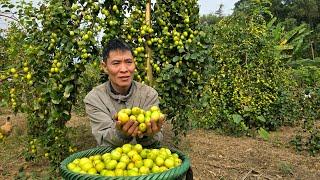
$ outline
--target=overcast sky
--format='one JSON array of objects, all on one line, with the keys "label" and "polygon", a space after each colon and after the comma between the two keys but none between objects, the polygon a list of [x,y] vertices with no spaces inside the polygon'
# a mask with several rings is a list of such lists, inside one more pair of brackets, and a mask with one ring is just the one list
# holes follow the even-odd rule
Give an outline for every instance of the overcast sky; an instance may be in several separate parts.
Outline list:
[{"label": "overcast sky", "polygon": [[198,0],[200,8],[200,15],[208,14],[213,13],[215,13],[219,8],[221,3],[222,5],[223,3],[223,14],[226,15],[230,15],[232,12],[232,10],[234,7],[235,2],[239,1],[237,0]]},{"label": "overcast sky", "polygon": [[[239,0],[198,0],[200,8],[200,15],[215,13],[219,8],[220,4],[223,4],[223,13],[224,15],[228,15],[232,13],[232,9],[234,8],[234,3],[238,1]],[[5,22],[3,17],[0,17],[0,28],[2,29],[6,27],[7,25],[7,23]],[[12,0],[12,2],[17,2],[20,0]],[[31,1],[29,0],[25,0],[26,2]],[[40,0],[33,0],[34,2]]]}]

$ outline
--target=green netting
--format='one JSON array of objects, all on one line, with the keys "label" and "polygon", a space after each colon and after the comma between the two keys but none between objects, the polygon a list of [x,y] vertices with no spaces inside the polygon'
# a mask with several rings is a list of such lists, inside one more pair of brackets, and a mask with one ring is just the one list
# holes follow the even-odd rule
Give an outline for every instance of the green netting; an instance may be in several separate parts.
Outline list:
[{"label": "green netting", "polygon": [[127,179],[134,180],[171,180],[182,179],[185,175],[190,166],[190,161],[188,157],[178,150],[174,149],[170,149],[172,152],[177,153],[182,161],[182,163],[180,166],[170,169],[167,171],[160,173],[155,173],[146,175],[136,176],[115,177],[105,176],[96,175],[82,174],[75,173],[69,170],[68,171],[67,164],[68,164],[77,158],[87,157],[92,155],[101,154],[108,152],[110,152],[114,149],[112,147],[102,146],[103,147],[99,147],[91,149],[90,149],[73,154],[61,162],[60,167],[60,173],[63,178],[69,180],[102,180],[106,179],[111,180],[129,180]]}]

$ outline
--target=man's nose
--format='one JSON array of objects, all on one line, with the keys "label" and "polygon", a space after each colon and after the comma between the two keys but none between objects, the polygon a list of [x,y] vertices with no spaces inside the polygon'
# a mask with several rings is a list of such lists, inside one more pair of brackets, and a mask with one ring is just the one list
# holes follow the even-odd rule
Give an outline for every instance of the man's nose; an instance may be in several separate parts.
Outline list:
[{"label": "man's nose", "polygon": [[120,67],[120,71],[123,72],[129,71],[128,70],[128,65],[127,67],[126,63],[121,63]]}]

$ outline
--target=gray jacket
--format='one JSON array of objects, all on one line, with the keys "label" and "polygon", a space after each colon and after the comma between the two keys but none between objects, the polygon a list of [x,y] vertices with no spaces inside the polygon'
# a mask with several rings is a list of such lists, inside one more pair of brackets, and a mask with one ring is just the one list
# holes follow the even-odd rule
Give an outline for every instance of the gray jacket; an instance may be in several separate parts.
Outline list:
[{"label": "gray jacket", "polygon": [[[107,82],[93,88],[86,96],[84,100],[86,112],[89,117],[91,123],[92,133],[96,140],[98,145],[104,145],[121,146],[126,143],[134,142],[133,138],[125,135],[115,128],[115,121],[111,118],[121,109],[126,108],[139,107],[145,110],[149,109],[151,106],[159,104],[158,94],[156,90],[149,86],[133,81],[132,85],[127,95],[119,95],[115,94],[112,90],[111,84],[108,80]],[[158,143],[162,140],[163,136],[161,132],[160,132],[151,137],[136,138],[135,141],[140,144],[144,146],[149,146]]]}]

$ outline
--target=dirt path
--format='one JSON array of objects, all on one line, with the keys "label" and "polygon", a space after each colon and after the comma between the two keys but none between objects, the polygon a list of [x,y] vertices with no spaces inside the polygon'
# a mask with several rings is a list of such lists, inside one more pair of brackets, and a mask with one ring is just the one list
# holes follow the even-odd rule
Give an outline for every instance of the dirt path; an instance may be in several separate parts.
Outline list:
[{"label": "dirt path", "polygon": [[[243,137],[239,138],[223,136],[210,132],[206,132],[199,130],[197,130],[190,133],[187,137],[188,142],[191,146],[190,155],[194,169],[196,179],[309,179],[320,179],[320,157],[311,157],[308,155],[299,155],[291,148],[287,148],[285,144],[274,143],[272,138],[271,142],[266,142],[258,139],[254,139]],[[281,132],[284,133],[289,132],[286,130]]]},{"label": "dirt path", "polygon": [[[199,180],[224,179],[301,179],[312,180],[320,179],[320,156],[312,157],[305,153],[301,154],[297,153],[288,143],[289,139],[294,135],[294,128],[284,128],[276,132],[271,133],[271,139],[268,141],[264,141],[258,138],[240,137],[233,137],[221,135],[214,132],[201,130],[193,130],[182,141],[179,147],[183,151],[190,156],[194,173],[194,179]],[[0,126],[4,123],[7,116],[11,116],[12,122],[15,128],[12,134],[7,138],[5,142],[0,142],[0,179],[14,179],[18,174],[19,169],[24,168],[28,178],[26,179],[41,179],[48,176],[44,171],[49,168],[45,162],[40,163],[29,163],[25,162],[22,156],[23,145],[25,144],[23,136],[26,134],[26,123],[23,115],[14,116],[8,112],[2,112],[0,116]],[[75,134],[75,141],[77,141],[78,145],[85,148],[89,148],[94,147],[95,143],[90,133],[90,125],[87,118],[74,115],[68,125],[74,127],[76,131],[82,131]],[[171,144],[171,133],[165,133],[166,144]],[[169,126],[165,126],[165,131],[170,132]]]}]

